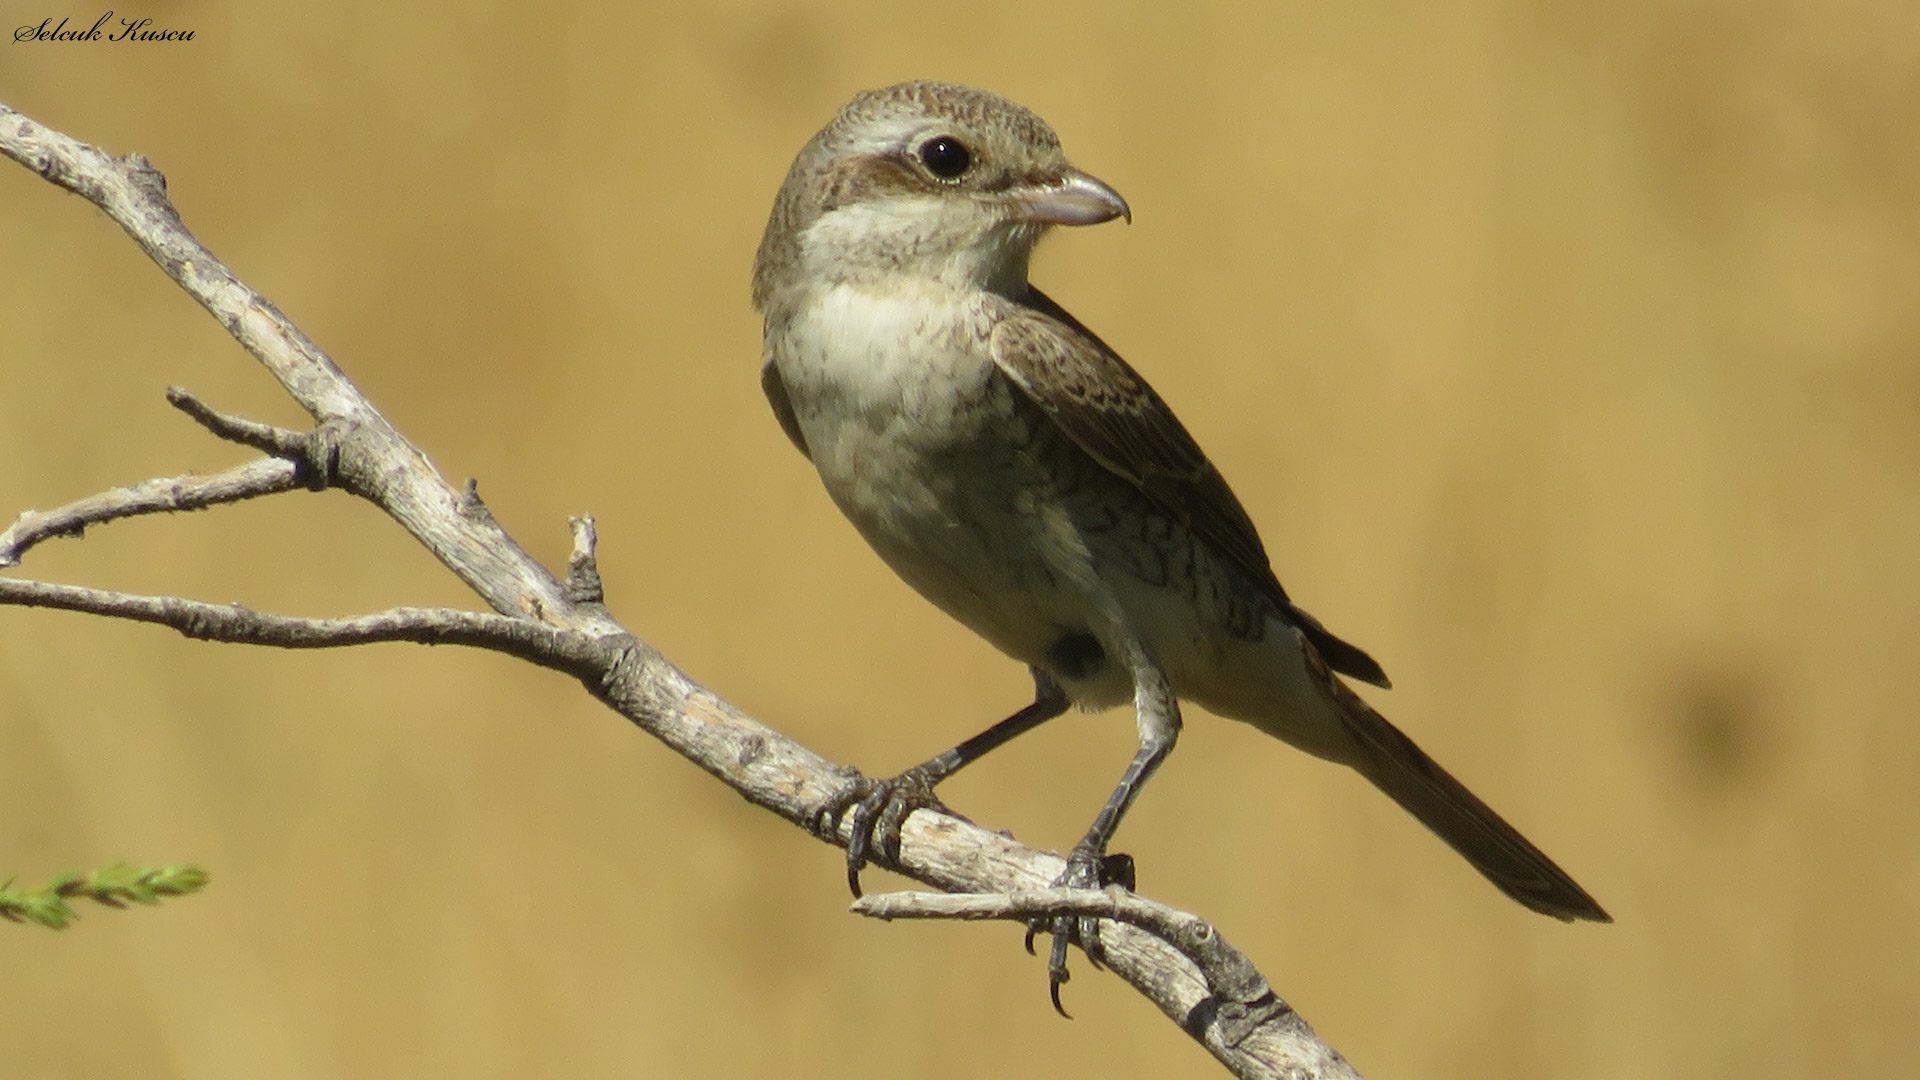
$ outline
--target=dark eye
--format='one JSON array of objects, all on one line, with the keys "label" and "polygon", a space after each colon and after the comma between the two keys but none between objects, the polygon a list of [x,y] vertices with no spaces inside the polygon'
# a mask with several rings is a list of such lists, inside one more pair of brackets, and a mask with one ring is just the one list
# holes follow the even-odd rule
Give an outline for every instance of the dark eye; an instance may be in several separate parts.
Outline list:
[{"label": "dark eye", "polygon": [[953,136],[943,135],[931,139],[921,145],[919,155],[923,163],[934,175],[946,179],[954,179],[966,172],[971,162],[971,154],[965,145]]}]

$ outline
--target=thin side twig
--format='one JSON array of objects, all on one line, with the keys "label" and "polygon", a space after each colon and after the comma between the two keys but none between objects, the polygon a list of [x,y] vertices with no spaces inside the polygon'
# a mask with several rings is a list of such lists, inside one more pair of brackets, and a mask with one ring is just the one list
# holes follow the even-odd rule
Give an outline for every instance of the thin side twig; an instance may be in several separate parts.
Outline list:
[{"label": "thin side twig", "polygon": [[905,891],[865,896],[852,903],[853,912],[882,920],[905,919],[1000,920],[1027,922],[1043,917],[1076,916],[1106,919],[1142,929],[1177,949],[1200,970],[1214,996],[1244,1006],[1273,996],[1270,988],[1251,963],[1205,920],[1116,887],[1107,890],[1052,888],[997,894],[952,894]]},{"label": "thin side twig", "polygon": [[170,386],[166,390],[167,402],[186,414],[219,438],[251,447],[273,456],[294,460],[308,456],[312,435],[228,414],[205,403],[182,387]]},{"label": "thin side twig", "polygon": [[80,536],[87,527],[135,516],[196,510],[297,489],[303,485],[296,462],[268,456],[212,474],[151,479],[99,493],[48,511],[26,510],[0,537],[0,567],[17,566],[27,551],[47,539]]},{"label": "thin side twig", "polygon": [[237,604],[216,604],[170,596],[157,596],[0,576],[0,605],[49,608],[165,626],[194,639],[295,649],[331,648],[393,642],[481,647],[566,670],[579,663],[590,638],[523,619],[447,608],[401,608],[345,618],[315,618],[266,613]]},{"label": "thin side twig", "polygon": [[[999,894],[949,894],[906,891],[866,896],[852,903],[853,912],[882,920],[902,919],[1009,920],[1031,925],[1038,919],[1064,916],[1095,917],[1142,930],[1179,952],[1204,978],[1212,996],[1189,1019],[1188,1029],[1215,1027],[1230,1046],[1265,1026],[1278,1023],[1303,1023],[1251,962],[1203,919],[1116,887],[1105,890],[1050,888]],[[1302,1043],[1301,1075],[1357,1077],[1343,1057]],[[1110,928],[1102,928],[1103,940],[1115,932]]]}]

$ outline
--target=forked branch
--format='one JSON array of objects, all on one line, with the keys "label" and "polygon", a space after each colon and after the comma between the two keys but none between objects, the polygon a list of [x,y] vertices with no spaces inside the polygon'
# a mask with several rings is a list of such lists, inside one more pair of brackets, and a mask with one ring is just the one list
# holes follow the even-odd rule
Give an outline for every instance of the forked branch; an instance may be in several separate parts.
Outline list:
[{"label": "forked branch", "polygon": [[[166,625],[194,637],[304,649],[397,640],[484,647],[572,674],[595,696],[762,807],[810,830],[854,774],[744,714],[696,683],[617,623],[602,604],[590,519],[576,519],[574,554],[564,581],[533,560],[494,520],[471,486],[455,488],[374,407],[311,340],[201,245],[180,222],[160,173],[140,156],[116,158],[0,106],[0,152],[99,207],[275,377],[316,422],[313,431],[297,432],[227,416],[176,390],[169,397],[216,435],[260,450],[268,456],[215,474],[150,480],[107,491],[45,513],[28,512],[0,537],[0,566],[15,565],[34,544],[129,516],[201,508],[303,488],[336,487],[377,504],[483,599],[493,613],[408,608],[344,619],[298,618],[172,597],[143,596],[0,577],[0,603],[58,608]],[[1076,913],[1116,920],[1101,931],[1108,964],[1240,1077],[1343,1078],[1358,1075],[1278,998],[1250,963],[1199,919],[1132,896],[1048,889],[1063,860],[951,817],[922,810],[903,827],[900,860],[882,864],[960,898],[874,898],[866,910],[882,917],[997,917]],[[846,824],[828,842],[847,844]]]}]

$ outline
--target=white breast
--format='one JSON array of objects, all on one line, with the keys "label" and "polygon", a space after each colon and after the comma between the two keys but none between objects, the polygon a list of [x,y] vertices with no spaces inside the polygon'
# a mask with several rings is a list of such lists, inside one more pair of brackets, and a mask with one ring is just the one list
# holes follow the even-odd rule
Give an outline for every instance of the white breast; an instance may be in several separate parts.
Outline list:
[{"label": "white breast", "polygon": [[774,354],[804,428],[810,412],[835,414],[814,417],[823,422],[856,419],[885,428],[900,418],[915,421],[914,428],[939,419],[961,399],[971,400],[992,369],[984,320],[957,295],[944,289],[900,288],[881,293],[844,285],[823,290],[799,310],[774,346]]}]

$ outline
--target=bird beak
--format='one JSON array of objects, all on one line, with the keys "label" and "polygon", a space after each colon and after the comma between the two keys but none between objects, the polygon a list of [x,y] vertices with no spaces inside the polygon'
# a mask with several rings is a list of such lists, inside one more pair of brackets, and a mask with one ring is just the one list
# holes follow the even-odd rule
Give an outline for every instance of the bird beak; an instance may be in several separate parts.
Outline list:
[{"label": "bird beak", "polygon": [[1109,185],[1079,170],[1069,168],[1062,171],[1058,180],[1045,185],[1016,189],[1010,199],[1019,220],[1039,224],[1077,226],[1098,224],[1120,217],[1131,223],[1130,208],[1124,199]]}]

